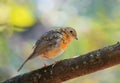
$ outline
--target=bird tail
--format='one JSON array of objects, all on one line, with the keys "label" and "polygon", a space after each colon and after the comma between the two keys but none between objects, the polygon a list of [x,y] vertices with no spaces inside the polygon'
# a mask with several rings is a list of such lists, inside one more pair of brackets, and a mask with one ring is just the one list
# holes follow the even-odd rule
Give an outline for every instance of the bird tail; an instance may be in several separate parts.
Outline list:
[{"label": "bird tail", "polygon": [[27,61],[30,59],[28,57],[22,64],[19,68],[18,71],[19,72]]},{"label": "bird tail", "polygon": [[17,71],[19,72],[25,64],[26,62],[34,57],[35,53],[33,52],[22,64]]}]

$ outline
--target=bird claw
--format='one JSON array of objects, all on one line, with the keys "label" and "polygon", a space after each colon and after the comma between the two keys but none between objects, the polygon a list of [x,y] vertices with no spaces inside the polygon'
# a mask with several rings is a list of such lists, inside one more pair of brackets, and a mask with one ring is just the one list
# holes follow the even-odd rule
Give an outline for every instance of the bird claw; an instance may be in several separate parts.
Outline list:
[{"label": "bird claw", "polygon": [[62,60],[57,60],[59,61],[55,61],[55,62],[52,66],[52,68],[58,63]]}]

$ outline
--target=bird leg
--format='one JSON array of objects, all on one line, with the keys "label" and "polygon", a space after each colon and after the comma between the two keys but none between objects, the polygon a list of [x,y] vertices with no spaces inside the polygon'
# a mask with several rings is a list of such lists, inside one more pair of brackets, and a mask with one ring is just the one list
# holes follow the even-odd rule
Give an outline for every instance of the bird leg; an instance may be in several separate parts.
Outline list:
[{"label": "bird leg", "polygon": [[60,60],[57,61],[46,56],[43,56],[49,60],[53,61],[55,63],[52,65],[52,69],[58,62],[62,61]]},{"label": "bird leg", "polygon": [[55,62],[52,66],[52,68],[59,62],[62,60],[59,60]]},{"label": "bird leg", "polygon": [[43,65],[45,65],[42,67],[46,67],[47,65],[44,60],[44,57],[41,57]]},{"label": "bird leg", "polygon": [[57,61],[46,56],[44,56],[44,57],[53,62],[56,63]]}]

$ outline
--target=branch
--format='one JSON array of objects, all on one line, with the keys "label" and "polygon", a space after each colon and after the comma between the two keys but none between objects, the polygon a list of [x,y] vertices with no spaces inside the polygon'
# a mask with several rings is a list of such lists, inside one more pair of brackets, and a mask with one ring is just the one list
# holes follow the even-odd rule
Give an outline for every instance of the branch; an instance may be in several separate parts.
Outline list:
[{"label": "branch", "polygon": [[24,75],[19,75],[10,79],[7,80],[1,83],[60,83],[67,80],[80,76],[81,76],[98,71],[99,70],[107,68],[115,65],[120,64],[120,43],[118,42],[117,44],[99,49],[95,51],[82,55],[79,56],[75,58],[68,59],[62,60],[54,65],[54,64],[48,66],[34,71],[32,71],[28,73],[22,74]]}]

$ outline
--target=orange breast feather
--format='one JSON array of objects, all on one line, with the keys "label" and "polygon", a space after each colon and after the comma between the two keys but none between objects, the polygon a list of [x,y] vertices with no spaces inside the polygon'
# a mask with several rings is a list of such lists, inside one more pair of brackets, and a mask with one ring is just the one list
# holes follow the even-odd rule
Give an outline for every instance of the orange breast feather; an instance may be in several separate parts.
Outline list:
[{"label": "orange breast feather", "polygon": [[70,37],[69,37],[65,35],[63,37],[63,41],[61,42],[61,46],[60,44],[62,50],[65,50],[68,46],[68,44],[74,39]]},{"label": "orange breast feather", "polygon": [[62,50],[65,50],[68,46],[68,42],[62,42],[61,47]]}]

